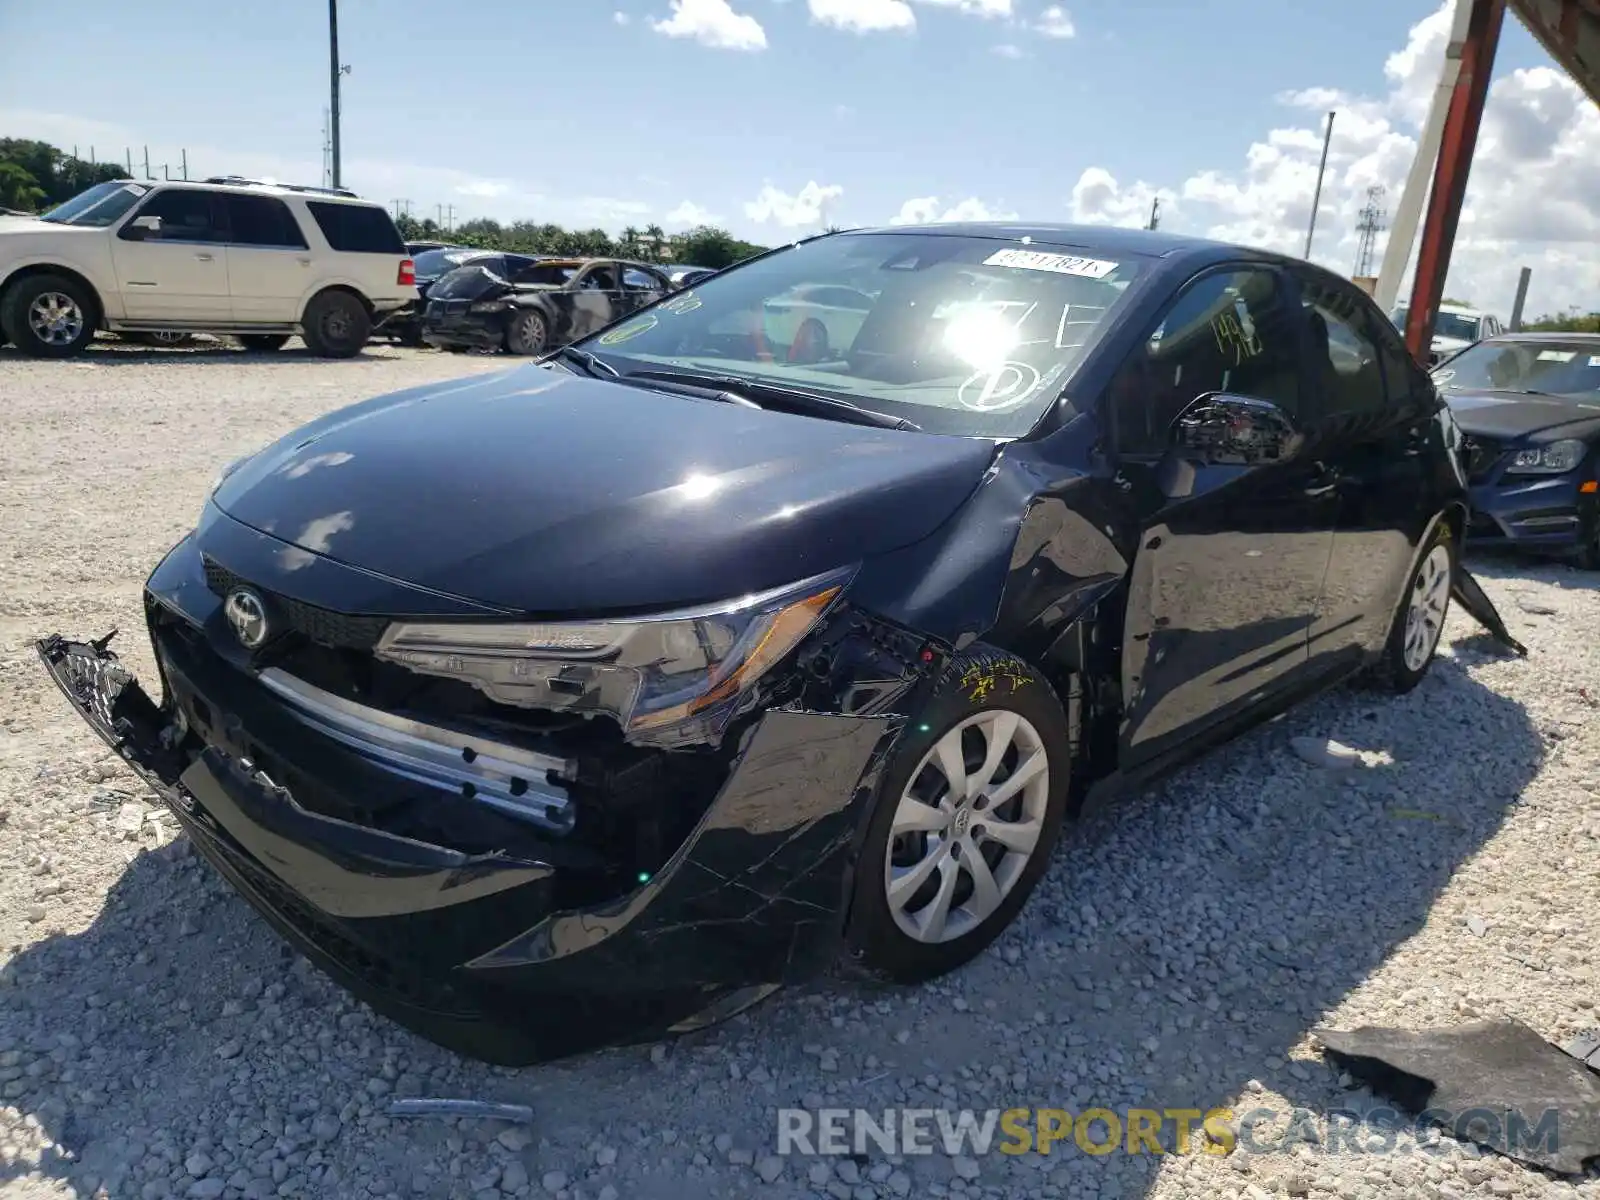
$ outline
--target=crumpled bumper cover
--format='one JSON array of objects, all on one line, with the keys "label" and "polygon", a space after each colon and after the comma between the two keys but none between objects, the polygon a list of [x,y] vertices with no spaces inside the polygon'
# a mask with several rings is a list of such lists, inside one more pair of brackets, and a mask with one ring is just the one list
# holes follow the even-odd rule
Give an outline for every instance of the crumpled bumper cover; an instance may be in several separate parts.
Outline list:
[{"label": "crumpled bumper cover", "polygon": [[1458,559],[1452,582],[1452,596],[1463,609],[1486,629],[1492,637],[1520,656],[1527,657],[1527,648],[1514,638],[1495,607],[1476,579]]},{"label": "crumpled bumper cover", "polygon": [[[458,1053],[496,1063],[521,1065],[701,1027],[731,1015],[780,987],[824,971],[839,953],[853,845],[901,719],[773,710],[759,719],[701,822],[662,869],[627,895],[591,909],[556,912],[549,901],[555,868],[505,854],[470,855],[311,812],[252,764],[216,749],[185,750],[181,732],[106,646],[49,637],[36,644],[46,669],[83,718],[167,804],[200,851],[293,945],[378,1011]],[[509,914],[518,923],[484,947],[485,930],[504,929]]]}]

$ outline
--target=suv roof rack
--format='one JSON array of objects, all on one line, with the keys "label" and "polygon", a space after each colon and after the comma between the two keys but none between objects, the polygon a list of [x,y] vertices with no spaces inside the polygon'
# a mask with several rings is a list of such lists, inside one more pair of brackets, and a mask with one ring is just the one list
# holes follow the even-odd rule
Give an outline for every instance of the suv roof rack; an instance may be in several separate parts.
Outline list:
[{"label": "suv roof rack", "polygon": [[282,182],[255,179],[234,175],[206,177],[201,183],[216,185],[273,187],[292,192],[333,195],[349,198],[359,198],[358,194],[350,189],[301,185]]}]

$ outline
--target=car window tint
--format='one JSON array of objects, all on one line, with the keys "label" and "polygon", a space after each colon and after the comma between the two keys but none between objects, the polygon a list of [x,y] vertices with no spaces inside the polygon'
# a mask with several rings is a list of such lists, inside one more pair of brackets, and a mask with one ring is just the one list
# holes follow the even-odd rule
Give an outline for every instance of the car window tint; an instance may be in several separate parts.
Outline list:
[{"label": "car window tint", "polygon": [[391,254],[404,257],[408,253],[407,246],[386,209],[372,205],[309,200],[306,205],[333,250],[342,252]]},{"label": "car window tint", "polygon": [[1313,297],[1309,292],[1304,301],[1309,330],[1307,360],[1311,376],[1318,383],[1319,413],[1325,416],[1376,412],[1386,408],[1384,380],[1376,348],[1360,311],[1341,313],[1333,307],[1326,292]]},{"label": "car window tint", "polygon": [[213,202],[214,193],[190,189],[169,189],[157,193],[135,214],[135,218],[150,216],[160,218],[162,225],[159,234],[146,235],[147,239],[182,241],[218,241],[221,235],[214,218]]},{"label": "car window tint", "polygon": [[599,266],[591,269],[582,282],[583,287],[609,291],[617,290],[616,275],[612,268],[608,266]]},{"label": "car window tint", "polygon": [[1425,406],[1432,388],[1427,375],[1410,355],[1397,331],[1384,320],[1372,320],[1368,329],[1376,343],[1383,375],[1386,402],[1390,408],[1405,409]]},{"label": "car window tint", "polygon": [[307,243],[288,206],[276,197],[245,195],[227,195],[224,199],[230,223],[230,243],[252,246],[305,249]]},{"label": "car window tint", "polygon": [[1203,394],[1225,392],[1271,401],[1293,417],[1300,411],[1297,325],[1278,274],[1270,270],[1248,269],[1207,274],[1187,286],[1112,379],[1111,398],[1119,450],[1133,454],[1160,454],[1168,447],[1171,426],[1181,412]]},{"label": "car window tint", "polygon": [[633,290],[650,291],[661,290],[662,284],[652,275],[647,272],[637,268],[626,268],[623,274],[623,287]]}]

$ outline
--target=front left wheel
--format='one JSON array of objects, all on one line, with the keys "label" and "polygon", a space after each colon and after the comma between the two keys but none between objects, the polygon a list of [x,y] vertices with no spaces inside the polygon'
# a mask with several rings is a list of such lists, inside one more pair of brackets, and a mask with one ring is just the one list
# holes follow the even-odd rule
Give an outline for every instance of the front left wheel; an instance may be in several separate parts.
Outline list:
[{"label": "front left wheel", "polygon": [[68,357],[84,349],[94,338],[97,311],[93,298],[79,282],[63,276],[43,274],[25,278],[11,287],[5,295],[0,323],[20,352],[31,356],[55,358]]},{"label": "front left wheel", "polygon": [[1382,654],[1370,673],[1369,682],[1380,690],[1403,694],[1414,689],[1428,672],[1440,642],[1452,592],[1457,553],[1454,533],[1447,522],[1440,520],[1403,590]]},{"label": "front left wheel", "polygon": [[850,919],[850,946],[856,965],[898,983],[916,983],[947,973],[976,957],[1013,921],[1046,869],[1066,812],[1070,758],[1067,718],[1053,690],[1027,664],[996,649],[972,650],[952,664],[925,709],[910,727],[887,769],[857,867]]}]

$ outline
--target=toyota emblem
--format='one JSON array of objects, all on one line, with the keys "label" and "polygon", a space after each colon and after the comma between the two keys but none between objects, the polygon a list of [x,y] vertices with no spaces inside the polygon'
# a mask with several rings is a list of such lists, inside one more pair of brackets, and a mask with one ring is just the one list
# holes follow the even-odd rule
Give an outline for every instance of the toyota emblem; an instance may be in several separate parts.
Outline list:
[{"label": "toyota emblem", "polygon": [[267,640],[268,624],[263,602],[257,594],[247,589],[237,589],[226,598],[224,612],[239,641],[245,648],[253,650],[259,648]]}]

